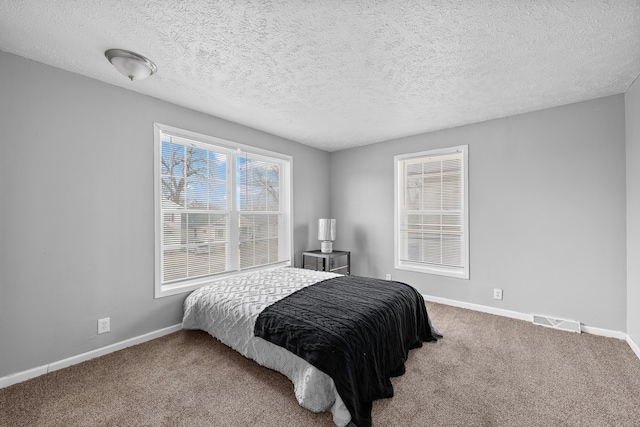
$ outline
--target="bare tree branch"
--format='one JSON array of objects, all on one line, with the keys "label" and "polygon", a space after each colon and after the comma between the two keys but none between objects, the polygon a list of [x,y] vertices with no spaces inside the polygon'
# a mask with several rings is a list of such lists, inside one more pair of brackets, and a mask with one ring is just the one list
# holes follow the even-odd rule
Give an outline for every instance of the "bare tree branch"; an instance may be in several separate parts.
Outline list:
[{"label": "bare tree branch", "polygon": [[[193,147],[184,147],[186,151],[183,157],[179,152],[179,147],[174,147],[171,152],[168,158],[163,155],[161,160],[167,176],[162,178],[162,190],[165,197],[169,200],[179,205],[184,206],[184,191],[186,187],[186,182],[185,178],[192,178],[197,177],[202,178],[206,177],[207,167],[207,159],[198,153],[197,149]],[[187,164],[183,171],[178,170]]]}]

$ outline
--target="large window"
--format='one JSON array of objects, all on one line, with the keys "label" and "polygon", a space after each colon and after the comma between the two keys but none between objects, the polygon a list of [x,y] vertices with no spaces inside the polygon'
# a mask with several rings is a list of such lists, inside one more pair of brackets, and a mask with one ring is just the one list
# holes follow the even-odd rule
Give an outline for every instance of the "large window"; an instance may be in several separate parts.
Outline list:
[{"label": "large window", "polygon": [[469,254],[467,145],[456,147],[395,156],[395,204],[396,208],[395,221],[395,268],[469,279]]},{"label": "large window", "polygon": [[155,204],[156,248],[155,293],[157,297],[189,291],[217,278],[232,275],[244,270],[266,268],[281,265],[291,265],[290,175],[291,157],[162,125],[155,124]]}]

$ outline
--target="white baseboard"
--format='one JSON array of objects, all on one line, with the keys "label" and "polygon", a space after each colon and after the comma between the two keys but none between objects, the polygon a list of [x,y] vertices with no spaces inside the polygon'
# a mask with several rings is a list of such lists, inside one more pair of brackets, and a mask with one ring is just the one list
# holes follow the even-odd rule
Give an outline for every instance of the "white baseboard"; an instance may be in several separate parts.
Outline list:
[{"label": "white baseboard", "polygon": [[586,333],[593,334],[591,335],[596,335],[608,337],[624,340],[627,338],[627,334],[623,332],[594,327],[581,324],[581,330]]},{"label": "white baseboard", "polygon": [[111,353],[128,347],[146,342],[177,331],[182,328],[182,324],[178,324],[155,331],[135,337],[97,349],[31,369],[13,374],[0,378],[0,388],[3,388],[60,369]]},{"label": "white baseboard", "polygon": [[423,294],[423,298],[427,301],[429,301],[446,305],[478,311],[510,318],[532,322],[533,320],[532,314],[530,315],[518,312],[492,307],[471,303],[464,302],[438,297],[426,295]]},{"label": "white baseboard", "polygon": [[629,345],[639,359],[640,359],[640,348],[629,335],[627,335],[626,340]]},{"label": "white baseboard", "polygon": [[[446,305],[458,307],[487,313],[526,321],[533,322],[533,315],[476,304],[463,302],[444,298],[426,295],[422,294],[425,300]],[[627,334],[623,332],[588,326],[581,324],[581,331],[590,334],[614,338],[630,341]]]},{"label": "white baseboard", "polygon": [[0,389],[18,383],[25,381],[29,379],[37,377],[47,373],[48,365],[44,365],[39,367],[34,368],[24,371],[13,374],[0,378]]}]

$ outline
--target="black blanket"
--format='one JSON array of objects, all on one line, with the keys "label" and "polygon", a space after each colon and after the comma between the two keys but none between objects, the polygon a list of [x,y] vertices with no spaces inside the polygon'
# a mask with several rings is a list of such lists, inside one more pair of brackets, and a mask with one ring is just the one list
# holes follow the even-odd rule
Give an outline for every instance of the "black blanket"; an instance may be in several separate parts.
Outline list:
[{"label": "black blanket", "polygon": [[304,359],[331,377],[355,424],[360,427],[372,426],[371,410],[373,400],[393,397],[393,389],[390,378],[405,373],[405,363],[410,349],[422,346],[422,341],[435,341],[441,336],[431,331],[423,298],[413,287],[403,283],[353,276],[342,276],[323,281],[302,289],[267,307],[259,316],[255,325],[255,335],[284,348]]}]

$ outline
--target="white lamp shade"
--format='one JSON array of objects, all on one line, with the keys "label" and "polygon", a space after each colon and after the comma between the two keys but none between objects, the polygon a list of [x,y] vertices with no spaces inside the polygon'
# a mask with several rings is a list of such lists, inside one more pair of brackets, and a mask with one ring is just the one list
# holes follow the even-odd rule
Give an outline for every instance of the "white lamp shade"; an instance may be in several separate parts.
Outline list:
[{"label": "white lamp shade", "polygon": [[318,239],[322,241],[332,241],[336,239],[336,219],[319,219],[318,234]]}]

